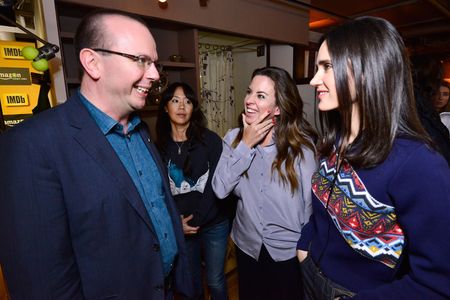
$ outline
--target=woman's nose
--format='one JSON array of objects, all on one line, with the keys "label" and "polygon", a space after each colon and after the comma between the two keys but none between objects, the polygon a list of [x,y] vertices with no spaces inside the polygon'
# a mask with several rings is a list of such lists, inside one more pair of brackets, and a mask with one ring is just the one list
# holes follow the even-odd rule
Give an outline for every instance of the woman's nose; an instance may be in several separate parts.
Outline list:
[{"label": "woman's nose", "polygon": [[322,84],[323,82],[320,77],[319,70],[318,73],[317,71],[312,79],[311,78],[310,84],[311,86],[316,87]]},{"label": "woman's nose", "polygon": [[247,94],[244,99],[244,103],[246,103],[250,102],[254,100],[254,96],[253,98],[252,94]]}]

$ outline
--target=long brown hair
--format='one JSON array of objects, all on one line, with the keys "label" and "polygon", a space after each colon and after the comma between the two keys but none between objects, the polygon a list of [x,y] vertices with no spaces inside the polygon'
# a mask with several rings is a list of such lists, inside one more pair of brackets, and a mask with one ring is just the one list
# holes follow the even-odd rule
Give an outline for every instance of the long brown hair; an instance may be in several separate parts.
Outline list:
[{"label": "long brown hair", "polygon": [[[306,119],[303,110],[303,102],[299,94],[296,84],[288,73],[283,69],[275,67],[264,67],[254,71],[252,75],[252,79],[256,76],[265,76],[271,79],[274,83],[276,103],[280,111],[280,115],[276,116],[276,124],[274,127],[275,143],[277,151],[277,155],[272,165],[272,173],[276,170],[284,184],[289,183],[293,194],[299,185],[294,165],[299,155],[302,160],[304,156],[301,146],[305,146],[315,152],[314,142],[317,140],[317,134]],[[241,141],[243,133],[243,124],[240,124],[240,130],[232,145],[234,148]],[[282,163],[285,163],[285,170],[282,169]]]}]

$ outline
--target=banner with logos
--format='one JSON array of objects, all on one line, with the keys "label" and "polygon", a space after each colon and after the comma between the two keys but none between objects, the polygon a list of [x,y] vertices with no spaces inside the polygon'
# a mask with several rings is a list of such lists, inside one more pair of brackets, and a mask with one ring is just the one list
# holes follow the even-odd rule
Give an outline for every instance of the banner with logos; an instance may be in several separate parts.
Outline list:
[{"label": "banner with logos", "polygon": [[3,114],[4,122],[7,127],[11,127],[21,122],[25,119],[31,117],[33,108],[37,105],[40,87],[37,79],[42,76],[42,72],[36,71],[31,64],[33,62],[22,57],[22,51],[23,47],[28,46],[36,47],[34,43],[13,41],[0,41],[0,94],[1,106]]}]

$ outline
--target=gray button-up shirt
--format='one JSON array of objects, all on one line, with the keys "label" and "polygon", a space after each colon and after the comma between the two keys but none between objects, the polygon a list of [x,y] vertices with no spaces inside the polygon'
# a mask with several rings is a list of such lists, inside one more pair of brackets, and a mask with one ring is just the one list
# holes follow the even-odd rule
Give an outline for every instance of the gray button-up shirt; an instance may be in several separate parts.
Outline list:
[{"label": "gray button-up shirt", "polygon": [[318,168],[314,153],[309,149],[303,146],[304,160],[298,159],[295,165],[295,169],[298,176],[299,187],[292,195],[290,185],[284,185],[279,177],[278,172],[274,171],[272,176],[271,166],[276,156],[276,147],[274,142],[265,147],[257,146],[251,150],[242,140],[235,149],[231,145],[240,129],[233,129],[226,134],[223,144],[223,151],[211,183],[218,198],[224,198],[232,192],[239,198],[236,215],[233,225],[231,236],[236,245],[244,252],[257,260],[263,243],[274,261],[283,261],[293,258],[296,254],[296,247],[303,226],[307,223],[312,212],[311,199],[311,174]]}]

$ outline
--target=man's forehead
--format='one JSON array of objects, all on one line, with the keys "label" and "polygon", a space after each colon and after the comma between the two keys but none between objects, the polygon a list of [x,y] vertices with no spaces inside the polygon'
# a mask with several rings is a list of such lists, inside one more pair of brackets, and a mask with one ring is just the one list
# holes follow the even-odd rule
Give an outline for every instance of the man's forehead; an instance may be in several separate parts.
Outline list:
[{"label": "man's forehead", "polygon": [[121,16],[111,16],[110,18],[106,18],[103,23],[103,31],[107,38],[112,42],[116,41],[120,39],[133,40],[137,39],[140,40],[147,40],[147,36],[150,39],[151,43],[154,43],[154,39],[148,27],[137,21],[133,19]]},{"label": "man's forehead", "polygon": [[111,30],[112,33],[121,31],[121,29],[126,30],[131,27],[135,30],[144,30],[150,33],[150,31],[148,27],[137,20],[130,17],[119,15],[104,15],[101,21],[103,23],[102,25]]}]

